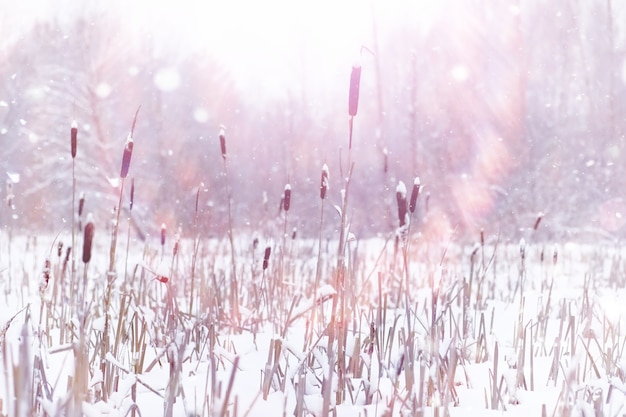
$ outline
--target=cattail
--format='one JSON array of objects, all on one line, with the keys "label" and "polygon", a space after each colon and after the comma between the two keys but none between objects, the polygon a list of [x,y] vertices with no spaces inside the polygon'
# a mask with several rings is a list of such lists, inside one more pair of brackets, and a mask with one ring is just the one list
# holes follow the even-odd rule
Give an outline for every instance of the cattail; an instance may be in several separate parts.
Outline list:
[{"label": "cattail", "polygon": [[78,223],[78,227],[79,231],[82,231],[82,215],[84,210],[85,198],[84,192],[81,192],[79,200],[78,209],[78,218],[79,222]]},{"label": "cattail", "polygon": [[291,240],[295,240],[297,236],[297,229],[295,226],[292,230]]},{"label": "cattail", "polygon": [[76,121],[74,119],[71,124],[71,155],[73,159],[76,157],[77,145],[77,138],[78,126]]},{"label": "cattail", "polygon": [[39,284],[39,291],[41,296],[43,297],[45,291],[48,287],[50,276],[51,267],[51,263],[49,259],[47,258],[46,257],[44,264],[44,268],[42,272],[42,276],[41,280]]},{"label": "cattail", "polygon": [[226,152],[225,133],[225,127],[223,126],[220,127],[219,135],[220,145],[222,156],[225,161],[226,158]]},{"label": "cattail", "polygon": [[520,256],[523,261],[525,259],[526,251],[526,243],[524,238],[521,238],[520,241],[519,245],[520,247]]},{"label": "cattail", "polygon": [[84,209],[85,197],[85,196],[84,192],[82,192],[79,197],[78,214],[79,218],[81,217]]},{"label": "cattail", "polygon": [[553,256],[553,263],[555,266],[558,260],[558,251],[556,246],[554,247]]},{"label": "cattail", "polygon": [[6,199],[7,205],[11,210],[13,207],[13,200],[14,196],[13,191],[13,184],[11,180],[7,178],[6,187]]},{"label": "cattail", "polygon": [[195,211],[196,217],[199,210],[199,198],[201,190],[204,186],[203,182],[202,184],[201,182],[196,192],[195,205]]},{"label": "cattail", "polygon": [[166,233],[166,227],[165,223],[162,223],[161,228],[161,246],[163,246],[165,245]]},{"label": "cattail", "polygon": [[256,250],[258,246],[259,240],[256,236],[253,240],[253,249]]},{"label": "cattail", "polygon": [[130,203],[129,207],[130,211],[132,211],[134,203],[135,186],[134,177],[131,180],[130,199]]},{"label": "cattail", "polygon": [[396,190],[396,196],[398,211],[399,227],[401,228],[406,225],[407,217],[407,212],[406,191],[406,187],[403,181],[399,181]]},{"label": "cattail", "polygon": [[65,267],[69,261],[70,257],[70,256],[72,249],[71,245],[70,247],[69,245],[66,250],[66,252],[65,257],[63,262]]},{"label": "cattail", "polygon": [[173,256],[176,257],[178,253],[180,244],[180,233],[177,233],[175,237],[175,241],[173,249]]},{"label": "cattail", "polygon": [[85,264],[90,262],[92,251],[92,245],[95,229],[93,221],[93,216],[91,212],[87,216],[87,222],[84,229],[83,248],[82,259]]},{"label": "cattail", "polygon": [[57,246],[57,255],[59,259],[62,256],[63,242],[61,241],[60,240]]},{"label": "cattail", "polygon": [[291,202],[291,188],[290,184],[286,184],[284,190],[283,203],[283,207],[286,213],[289,210]]},{"label": "cattail", "polygon": [[537,230],[542,219],[544,215],[543,211],[542,213],[541,211],[538,215],[533,227],[533,230]]},{"label": "cattail", "polygon": [[131,134],[129,134],[127,138],[125,143],[122,162],[121,169],[120,177],[125,178],[127,177],[130,164],[134,145],[134,142]]},{"label": "cattail", "polygon": [[265,249],[263,261],[263,270],[266,270],[268,266],[271,252],[271,247],[269,246],[268,245]]},{"label": "cattail", "polygon": [[388,171],[388,166],[389,152],[387,147],[385,147],[382,152],[383,154],[383,172],[386,174]]},{"label": "cattail", "polygon": [[329,186],[329,169],[327,165],[328,164],[323,164],[321,175],[320,192],[320,197],[321,199],[325,199]]},{"label": "cattail", "polygon": [[419,177],[415,177],[412,192],[410,198],[409,209],[411,213],[414,213],[416,208],[416,204],[420,189],[421,186]]},{"label": "cattail", "polygon": [[359,92],[360,87],[361,65],[356,63],[352,68],[350,79],[349,100],[349,115],[353,117],[356,116],[358,110]]}]

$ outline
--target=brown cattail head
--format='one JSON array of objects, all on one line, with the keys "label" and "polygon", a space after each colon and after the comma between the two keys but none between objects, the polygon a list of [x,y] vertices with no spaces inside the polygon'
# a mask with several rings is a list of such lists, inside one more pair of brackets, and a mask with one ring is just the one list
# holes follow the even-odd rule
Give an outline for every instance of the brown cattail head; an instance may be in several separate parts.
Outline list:
[{"label": "brown cattail head", "polygon": [[283,203],[283,207],[286,213],[289,210],[291,202],[291,188],[290,184],[286,184],[284,190]]},{"label": "brown cattail head", "polygon": [[297,227],[294,227],[292,230],[291,240],[295,240],[297,236]]},{"label": "brown cattail head", "polygon": [[122,162],[120,176],[122,178],[127,178],[128,172],[130,165],[134,143],[133,139],[130,133],[127,138],[125,143]]},{"label": "brown cattail head", "polygon": [[204,186],[203,182],[202,184],[201,182],[196,192],[195,205],[195,215],[197,216],[199,209],[199,198],[201,190]]},{"label": "brown cattail head", "polygon": [[265,249],[263,261],[263,270],[266,270],[268,266],[271,252],[271,247],[269,246],[268,245]]},{"label": "brown cattail head", "polygon": [[526,254],[526,243],[524,238],[521,238],[520,241],[519,245],[520,249],[520,256],[522,260],[522,262],[525,258]]},{"label": "brown cattail head", "polygon": [[161,246],[163,246],[165,245],[166,233],[166,227],[165,223],[162,223],[161,228]]},{"label": "brown cattail head", "polygon": [[396,196],[398,211],[399,227],[401,228],[406,225],[407,221],[407,212],[406,191],[406,187],[403,181],[399,181],[396,190]]},{"label": "brown cattail head", "polygon": [[383,154],[383,172],[386,174],[388,171],[388,166],[389,152],[387,147],[385,147],[382,152]]},{"label": "brown cattail head", "polygon": [[558,260],[558,250],[556,246],[555,245],[553,252],[553,264],[557,265],[556,264]]},{"label": "brown cattail head", "polygon": [[78,230],[82,232],[82,215],[84,210],[85,198],[84,192],[81,192],[79,200],[78,209]]},{"label": "brown cattail head", "polygon": [[13,200],[14,196],[13,191],[13,183],[11,179],[7,179],[6,186],[6,199],[7,205],[11,210],[13,207]]},{"label": "brown cattail head", "polygon": [[72,252],[72,247],[70,246],[68,246],[66,250],[66,252],[65,257],[63,262],[65,266],[68,262],[70,258],[71,250]]},{"label": "brown cattail head", "polygon": [[226,152],[225,133],[225,128],[226,127],[222,126],[220,127],[219,136],[221,152],[221,153],[224,160],[226,159]]},{"label": "brown cattail head", "polygon": [[413,185],[412,192],[410,198],[409,209],[411,213],[414,213],[416,208],[416,204],[420,189],[421,186],[419,177],[415,177]]},{"label": "brown cattail head", "polygon": [[543,212],[539,212],[533,227],[533,230],[537,230],[542,219],[544,215],[544,213]]},{"label": "brown cattail head", "polygon": [[72,158],[76,158],[77,144],[77,138],[78,126],[76,121],[71,122],[71,132],[70,130],[71,136],[71,154]]},{"label": "brown cattail head", "polygon": [[132,211],[134,203],[135,186],[134,177],[131,180],[130,200],[129,208],[131,212]]},{"label": "brown cattail head", "polygon": [[83,213],[85,200],[85,196],[84,192],[81,192],[79,199],[78,210],[78,214],[79,218],[81,217]]},{"label": "brown cattail head", "polygon": [[87,216],[87,222],[84,228],[83,248],[82,259],[85,264],[90,262],[91,257],[92,253],[92,245],[95,229],[93,221],[93,216],[90,212]]},{"label": "brown cattail head", "polygon": [[42,276],[41,280],[39,284],[39,291],[41,296],[43,296],[45,292],[45,291],[48,287],[50,276],[51,268],[51,264],[50,260],[46,257],[44,264],[44,268],[42,272]]},{"label": "brown cattail head", "polygon": [[356,63],[352,68],[350,79],[349,100],[349,115],[353,117],[356,116],[358,110],[359,92],[360,87],[361,65]]},{"label": "brown cattail head", "polygon": [[329,169],[327,165],[328,164],[323,164],[321,175],[320,192],[320,197],[321,199],[325,199],[329,186]]},{"label": "brown cattail head", "polygon": [[180,232],[177,232],[175,237],[175,241],[173,249],[173,256],[176,257],[179,251],[180,245]]},{"label": "brown cattail head", "polygon": [[63,246],[63,242],[62,241],[58,241],[60,242],[57,245],[57,255],[59,259],[62,255]]},{"label": "brown cattail head", "polygon": [[282,212],[284,204],[284,193],[281,197],[279,205],[279,209],[278,213],[279,217]]}]

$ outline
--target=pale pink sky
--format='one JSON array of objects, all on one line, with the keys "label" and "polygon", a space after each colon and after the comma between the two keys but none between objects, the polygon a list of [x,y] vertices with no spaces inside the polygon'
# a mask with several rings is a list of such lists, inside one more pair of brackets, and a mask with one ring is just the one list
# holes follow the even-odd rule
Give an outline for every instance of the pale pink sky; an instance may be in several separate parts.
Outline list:
[{"label": "pale pink sky", "polygon": [[302,75],[301,66],[306,66],[308,73],[323,80],[332,80],[338,76],[343,81],[361,46],[372,44],[372,16],[375,12],[378,27],[381,32],[401,20],[414,19],[425,27],[441,9],[439,0],[325,0],[305,1],[283,0],[159,0],[141,1],[133,0],[83,1],[61,0],[23,0],[0,3],[0,32],[6,40],[16,37],[35,20],[54,17],[62,19],[85,14],[86,10],[113,10],[120,14],[120,18],[140,34],[151,33],[158,42],[173,45],[178,50],[196,50],[217,56],[235,78],[258,86],[257,78],[262,78],[264,89],[283,92]]}]

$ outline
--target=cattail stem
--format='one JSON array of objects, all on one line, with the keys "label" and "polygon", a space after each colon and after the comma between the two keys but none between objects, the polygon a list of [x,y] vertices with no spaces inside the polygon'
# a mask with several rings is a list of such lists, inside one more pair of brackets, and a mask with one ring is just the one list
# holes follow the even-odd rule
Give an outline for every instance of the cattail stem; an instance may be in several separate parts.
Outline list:
[{"label": "cattail stem", "polygon": [[[70,284],[70,290],[73,294],[77,288],[76,279],[75,252],[74,247],[75,249],[75,200],[76,188],[75,165],[75,160],[76,159],[72,158],[72,197],[71,236],[72,244],[71,259]],[[71,304],[71,308],[73,308],[73,304]]]},{"label": "cattail stem", "polygon": [[231,251],[231,266],[232,270],[231,289],[231,316],[235,321],[236,326],[239,326],[240,320],[239,308],[238,304],[239,300],[238,293],[238,285],[236,263],[234,238],[233,234],[232,215],[231,203],[232,193],[230,185],[228,181],[228,169],[227,158],[223,158],[223,164],[226,182],[227,194],[228,224],[228,234]]},{"label": "cattail stem", "polygon": [[197,225],[198,217],[199,198],[201,189],[202,183],[197,190],[195,202],[195,207],[193,229],[196,233],[194,236],[193,247],[193,251],[191,263],[191,285],[190,294],[189,311],[189,315],[193,314],[194,295],[195,287],[195,275],[197,258],[199,247],[199,238]]},{"label": "cattail stem", "polygon": [[[77,148],[77,125],[74,120],[71,125],[70,136],[71,141],[70,148],[71,146],[72,168],[72,186],[71,229],[72,248],[75,248],[75,219],[76,213],[75,211],[76,207],[75,203],[76,187],[75,164],[75,160]],[[71,254],[71,271],[70,288],[72,292],[76,289],[75,285],[75,251],[73,250]]]}]

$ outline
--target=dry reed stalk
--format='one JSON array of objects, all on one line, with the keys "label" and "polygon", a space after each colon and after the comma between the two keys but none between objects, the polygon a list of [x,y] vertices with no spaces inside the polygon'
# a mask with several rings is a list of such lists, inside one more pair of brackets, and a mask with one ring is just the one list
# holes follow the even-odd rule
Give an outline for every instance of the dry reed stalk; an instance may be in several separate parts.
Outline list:
[{"label": "dry reed stalk", "polygon": [[[324,216],[324,204],[329,187],[329,170],[328,165],[324,163],[321,170],[320,191],[320,197],[321,201],[320,210],[320,218],[319,223],[317,261],[316,266],[315,278],[313,290],[313,299],[315,303],[317,300],[317,292],[320,284],[322,263],[321,259],[322,249],[322,235]],[[311,342],[316,320],[316,316],[317,308],[311,308],[311,315],[308,336],[305,336],[305,340],[304,351],[307,347]]]},{"label": "dry reed stalk", "polygon": [[[8,286],[6,290],[7,296],[12,290],[12,239],[12,222],[10,216],[7,221],[8,225]],[[14,202],[15,194],[14,196],[13,183],[9,177],[6,182],[6,201],[8,210],[10,211],[15,209]]]},{"label": "dry reed stalk", "polygon": [[[345,359],[346,328],[347,322],[346,311],[346,279],[349,275],[346,270],[346,251],[349,228],[347,213],[349,197],[349,188],[354,167],[352,160],[353,119],[357,115],[360,84],[361,68],[359,63],[352,67],[350,82],[348,106],[349,122],[349,143],[347,163],[348,170],[342,192],[342,202],[340,211],[341,219],[337,264],[335,276],[335,288],[337,295],[333,300],[331,319],[329,326],[328,352],[332,351],[334,342],[337,341],[337,368],[338,382],[336,394],[336,404],[341,404],[344,398],[345,390],[345,372],[346,368]],[[324,395],[322,412],[327,414],[330,410],[330,395]],[[333,355],[329,354],[329,368],[331,368],[328,379],[332,378],[332,370],[335,366]]]},{"label": "dry reed stalk", "polygon": [[282,198],[284,215],[283,220],[283,225],[282,246],[280,254],[280,275],[277,280],[279,285],[279,301],[280,305],[285,305],[286,277],[285,271],[286,265],[287,237],[287,231],[288,215],[291,204],[291,197],[292,193],[291,186],[288,182],[285,186]]},{"label": "dry reed stalk", "polygon": [[125,180],[128,174],[134,146],[134,130],[136,125],[137,117],[141,107],[139,105],[134,116],[130,131],[125,142],[122,159],[120,174],[121,181],[119,197],[115,212],[115,218],[113,226],[109,256],[109,265],[107,275],[107,283],[104,298],[104,314],[105,322],[101,346],[100,367],[103,377],[102,389],[103,400],[106,401],[110,393],[112,383],[109,379],[110,371],[110,366],[106,360],[106,354],[109,348],[109,332],[110,322],[109,311],[112,285],[117,275],[115,262],[118,232],[119,228],[120,214],[122,210],[122,202]]},{"label": "dry reed stalk", "polygon": [[196,267],[200,242],[199,236],[199,232],[197,226],[198,221],[199,205],[199,200],[200,192],[203,186],[202,182],[196,191],[195,205],[194,216],[193,229],[195,233],[193,243],[193,250],[191,262],[191,277],[189,309],[189,314],[192,315],[193,313],[194,297],[195,293]]},{"label": "dry reed stalk", "polygon": [[[71,210],[72,214],[71,219],[71,238],[72,240],[71,244],[73,249],[75,246],[75,215],[74,217],[75,209],[76,184],[75,167],[75,161],[77,150],[77,143],[78,125],[75,120],[71,122],[70,135],[70,148],[72,160],[72,206]],[[72,254],[70,287],[73,292],[76,284],[75,281],[75,256],[73,251]]]},{"label": "dry reed stalk", "polygon": [[228,234],[231,252],[231,278],[229,287],[230,289],[230,296],[231,318],[235,322],[235,327],[239,328],[241,321],[241,317],[239,309],[239,299],[236,260],[232,218],[232,193],[230,185],[228,181],[228,169],[226,147],[225,127],[221,125],[219,133],[220,147],[223,160],[224,176],[226,181],[227,195],[228,223]]}]

